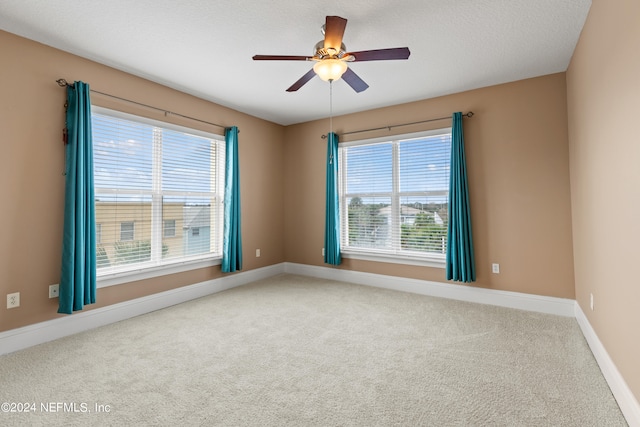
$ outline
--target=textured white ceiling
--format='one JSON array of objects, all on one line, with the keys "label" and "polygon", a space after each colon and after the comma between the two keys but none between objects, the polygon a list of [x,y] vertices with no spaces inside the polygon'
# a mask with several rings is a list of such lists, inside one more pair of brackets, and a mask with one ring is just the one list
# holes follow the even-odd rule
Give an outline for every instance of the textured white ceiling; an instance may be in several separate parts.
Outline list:
[{"label": "textured white ceiling", "polygon": [[320,29],[327,15],[337,15],[349,19],[343,40],[349,51],[409,46],[412,54],[407,61],[382,61],[353,63],[349,66],[371,87],[358,95],[342,80],[333,83],[333,113],[338,115],[408,102],[566,70],[591,4],[590,0],[335,0],[316,1],[269,0],[0,0],[0,29],[70,52],[246,113],[285,125],[327,117],[329,112],[329,84],[316,77],[298,91],[290,93],[284,91],[313,66],[310,62],[252,61],[253,54],[313,55],[314,44],[323,38]]}]

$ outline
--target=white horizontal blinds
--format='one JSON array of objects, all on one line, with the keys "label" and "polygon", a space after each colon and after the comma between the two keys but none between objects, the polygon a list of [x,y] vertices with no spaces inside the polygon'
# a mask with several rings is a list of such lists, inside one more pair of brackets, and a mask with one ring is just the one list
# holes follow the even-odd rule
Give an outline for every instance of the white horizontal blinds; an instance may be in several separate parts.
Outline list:
[{"label": "white horizontal blinds", "polygon": [[446,131],[415,138],[381,142],[345,145],[340,148],[341,206],[342,247],[346,250],[351,250],[394,255],[421,256],[439,255],[446,253],[446,245],[450,144],[450,132]]},{"label": "white horizontal blinds", "polygon": [[399,212],[400,234],[394,245],[404,251],[412,251],[445,254],[448,217],[449,167],[451,134],[435,136],[406,140],[398,142],[399,156],[399,189],[398,193],[399,201]]},{"label": "white horizontal blinds", "polygon": [[380,249],[384,250],[388,247],[391,236],[391,230],[387,219],[382,212],[391,206],[392,198],[392,179],[393,175],[392,154],[393,147],[391,143],[377,143],[379,144],[362,145],[342,149],[342,161],[339,161],[339,167],[343,167],[346,172],[344,184],[346,188],[342,203],[346,219],[342,225],[343,246],[365,249]]},{"label": "white horizontal blinds", "polygon": [[163,233],[162,257],[167,259],[221,252],[219,245],[221,234],[221,199],[218,192],[221,183],[217,176],[220,167],[218,158],[221,154],[222,144],[210,139],[169,130],[165,130],[163,134],[162,174],[163,218],[165,222],[175,221],[176,231],[174,236]]},{"label": "white horizontal blinds", "polygon": [[152,182],[153,127],[147,125],[131,122],[93,113],[92,122],[94,153],[94,175],[96,222],[101,230],[101,239],[97,246],[97,270],[105,268],[150,261],[150,253]]},{"label": "white horizontal blinds", "polygon": [[96,224],[101,231],[97,249],[99,275],[118,270],[136,269],[199,257],[220,254],[221,198],[219,181],[220,163],[224,158],[223,145],[219,140],[166,128],[159,124],[133,118],[93,112],[94,166],[96,205]]}]

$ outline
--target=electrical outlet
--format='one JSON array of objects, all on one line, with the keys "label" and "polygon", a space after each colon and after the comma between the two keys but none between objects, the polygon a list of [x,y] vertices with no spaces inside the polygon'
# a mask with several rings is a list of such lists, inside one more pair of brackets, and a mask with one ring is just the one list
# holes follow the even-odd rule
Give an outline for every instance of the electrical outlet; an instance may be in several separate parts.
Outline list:
[{"label": "electrical outlet", "polygon": [[54,284],[49,286],[49,298],[55,298],[59,297],[59,284]]},{"label": "electrical outlet", "polygon": [[492,266],[492,273],[497,274],[501,273],[500,272],[500,267],[498,263],[493,263]]},{"label": "electrical outlet", "polygon": [[260,249],[256,249],[256,257],[260,257],[261,255],[261,251]]},{"label": "electrical outlet", "polygon": [[21,293],[17,292],[15,293],[7,294],[7,309],[15,308],[20,306],[20,294]]},{"label": "electrical outlet", "polygon": [[590,308],[593,312],[594,308],[594,297],[592,293],[590,295]]},{"label": "electrical outlet", "polygon": [[325,254],[325,248],[322,248],[322,255],[324,258]]}]

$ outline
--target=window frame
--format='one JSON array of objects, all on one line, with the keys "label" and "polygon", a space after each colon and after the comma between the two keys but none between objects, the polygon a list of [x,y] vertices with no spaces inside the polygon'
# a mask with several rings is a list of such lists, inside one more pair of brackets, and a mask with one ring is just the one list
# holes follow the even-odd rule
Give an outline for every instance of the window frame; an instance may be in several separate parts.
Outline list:
[{"label": "window frame", "polygon": [[[375,194],[376,197],[391,197],[391,209],[400,210],[399,199],[404,195],[399,186],[399,169],[397,165],[399,161],[398,142],[418,138],[434,137],[441,135],[451,135],[453,127],[445,127],[432,130],[359,140],[339,142],[338,182],[341,255],[346,258],[370,261],[442,268],[446,268],[446,254],[428,253],[420,253],[416,251],[407,251],[400,254],[385,250],[376,249],[351,247],[346,244],[346,239],[348,235],[348,209],[347,198],[354,196],[346,193],[347,170],[344,166],[344,148],[383,143],[392,143],[392,188],[389,194]],[[397,215],[398,223],[390,226],[400,228],[401,226],[402,215]],[[449,193],[447,188],[446,195],[448,201]]]},{"label": "window frame", "polygon": [[[210,139],[216,141],[216,161],[215,168],[217,176],[215,192],[217,196],[216,201],[219,214],[216,221],[218,232],[216,243],[220,250],[217,254],[198,255],[175,259],[169,259],[162,262],[131,264],[120,268],[112,267],[102,271],[97,270],[97,288],[105,287],[167,275],[213,266],[221,264],[222,254],[222,243],[223,239],[222,232],[224,211],[223,207],[224,195],[224,180],[225,156],[224,149],[225,139],[224,135],[215,134],[197,129],[171,123],[94,105],[91,105],[92,114],[104,115],[170,130]],[[151,231],[158,239],[158,234],[164,238],[164,219],[156,227],[160,233]],[[135,237],[135,223],[134,225],[134,239]]]}]

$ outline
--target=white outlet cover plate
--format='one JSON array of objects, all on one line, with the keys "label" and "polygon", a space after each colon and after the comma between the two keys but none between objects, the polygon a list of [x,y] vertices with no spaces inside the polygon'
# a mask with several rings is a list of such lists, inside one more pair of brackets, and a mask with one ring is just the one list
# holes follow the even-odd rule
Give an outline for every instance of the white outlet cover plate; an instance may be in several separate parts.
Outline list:
[{"label": "white outlet cover plate", "polygon": [[49,298],[57,298],[59,295],[59,284],[49,285]]},{"label": "white outlet cover plate", "polygon": [[19,292],[17,293],[7,294],[7,308],[15,308],[20,306],[20,294]]}]

